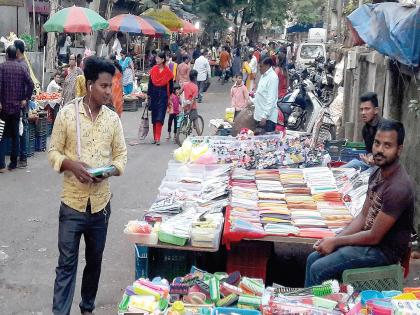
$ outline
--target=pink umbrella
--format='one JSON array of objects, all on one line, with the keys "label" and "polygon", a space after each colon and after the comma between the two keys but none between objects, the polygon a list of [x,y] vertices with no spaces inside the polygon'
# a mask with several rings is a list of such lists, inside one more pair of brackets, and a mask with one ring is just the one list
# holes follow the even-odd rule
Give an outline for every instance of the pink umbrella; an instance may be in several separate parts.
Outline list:
[{"label": "pink umbrella", "polygon": [[187,21],[182,19],[183,27],[180,29],[171,29],[171,31],[179,32],[183,34],[195,33],[199,32],[199,29],[198,29],[191,23]]}]

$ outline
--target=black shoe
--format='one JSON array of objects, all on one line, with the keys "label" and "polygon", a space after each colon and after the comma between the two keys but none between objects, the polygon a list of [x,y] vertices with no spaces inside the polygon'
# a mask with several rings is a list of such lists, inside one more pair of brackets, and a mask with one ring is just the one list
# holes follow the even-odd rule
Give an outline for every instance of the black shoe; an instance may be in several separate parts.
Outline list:
[{"label": "black shoe", "polygon": [[9,163],[8,167],[7,167],[9,171],[13,170],[17,168],[17,163],[11,163],[13,162]]},{"label": "black shoe", "polygon": [[19,160],[17,166],[19,168],[26,168],[28,164],[26,159],[21,159],[23,160]]},{"label": "black shoe", "polygon": [[159,146],[160,146],[160,141],[156,141],[156,145]]}]

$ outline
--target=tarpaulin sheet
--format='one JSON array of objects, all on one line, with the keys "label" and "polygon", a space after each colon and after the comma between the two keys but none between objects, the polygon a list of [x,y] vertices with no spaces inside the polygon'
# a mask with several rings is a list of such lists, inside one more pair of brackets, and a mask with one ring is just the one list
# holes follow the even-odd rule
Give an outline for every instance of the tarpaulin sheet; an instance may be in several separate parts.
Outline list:
[{"label": "tarpaulin sheet", "polygon": [[383,54],[395,59],[403,64],[414,67],[418,67],[420,62],[420,7],[409,8],[405,7],[398,3],[382,3],[378,4],[366,4],[356,10],[348,16],[350,22],[360,37],[365,42],[371,47]]}]

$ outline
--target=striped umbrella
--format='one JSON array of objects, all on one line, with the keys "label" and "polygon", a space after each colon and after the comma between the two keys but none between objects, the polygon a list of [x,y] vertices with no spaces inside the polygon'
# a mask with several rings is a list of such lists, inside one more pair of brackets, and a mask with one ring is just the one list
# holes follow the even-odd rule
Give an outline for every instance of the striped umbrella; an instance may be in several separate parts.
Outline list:
[{"label": "striped umbrella", "polygon": [[108,28],[109,23],[96,12],[88,8],[80,7],[73,6],[73,7],[66,8],[59,11],[52,15],[44,25],[43,27],[46,32],[50,32],[83,33],[91,33],[91,32]]},{"label": "striped umbrella", "polygon": [[141,17],[129,14],[121,14],[109,20],[109,29],[113,31],[118,31],[146,35],[155,35],[156,31],[154,27],[145,19]]},{"label": "striped umbrella", "polygon": [[156,33],[155,36],[156,37],[168,36],[171,35],[171,31],[165,26],[156,20],[150,17],[141,15],[143,16],[141,17],[148,22],[154,28]]}]

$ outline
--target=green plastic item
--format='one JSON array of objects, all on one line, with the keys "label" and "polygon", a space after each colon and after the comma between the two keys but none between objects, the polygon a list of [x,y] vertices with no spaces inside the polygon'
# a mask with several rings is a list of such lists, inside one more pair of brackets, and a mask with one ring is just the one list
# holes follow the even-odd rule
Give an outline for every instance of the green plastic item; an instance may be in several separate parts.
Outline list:
[{"label": "green plastic item", "polygon": [[356,291],[371,290],[383,291],[388,290],[396,290],[403,291],[403,268],[398,264],[393,265],[378,267],[368,268],[364,268],[345,270],[342,275],[343,283],[352,285]]},{"label": "green plastic item", "polygon": [[118,308],[120,312],[124,312],[128,310],[128,306],[130,299],[130,297],[124,293],[123,297],[120,303],[119,304]]},{"label": "green plastic item", "polygon": [[346,148],[359,149],[365,149],[366,147],[364,143],[365,142],[347,142],[345,145]]},{"label": "green plastic item", "polygon": [[335,301],[319,297],[313,297],[313,303],[315,306],[327,309],[332,310],[335,308],[338,303],[339,302]]},{"label": "green plastic item", "polygon": [[215,274],[214,272],[214,276],[218,279],[216,280],[220,281],[228,277],[228,274],[224,272],[217,272]]},{"label": "green plastic item", "polygon": [[179,237],[162,231],[159,231],[158,235],[159,241],[170,244],[180,246],[184,246],[186,243],[188,239],[188,238]]},{"label": "green plastic item", "polygon": [[164,311],[166,310],[169,304],[168,300],[167,300],[163,298],[159,300],[159,310],[163,312]]}]

